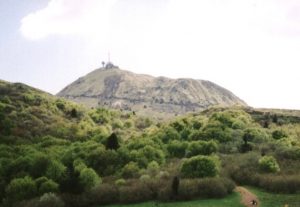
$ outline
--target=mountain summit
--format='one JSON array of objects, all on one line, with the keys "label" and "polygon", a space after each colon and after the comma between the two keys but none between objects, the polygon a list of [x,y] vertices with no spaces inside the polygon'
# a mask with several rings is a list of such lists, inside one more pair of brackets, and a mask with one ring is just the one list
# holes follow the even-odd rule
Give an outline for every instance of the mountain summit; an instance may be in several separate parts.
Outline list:
[{"label": "mountain summit", "polygon": [[183,114],[187,112],[200,111],[214,105],[228,106],[237,105],[245,105],[247,104],[229,91],[209,81],[190,79],[172,79],[164,77],[155,77],[147,75],[138,74],[120,69],[112,64],[111,67],[104,67],[93,71],[85,76],[80,78],[66,87],[61,91],[57,95],[86,105],[90,107],[104,107],[117,108],[125,110],[130,110],[144,114],[159,115],[163,116],[179,114]]}]

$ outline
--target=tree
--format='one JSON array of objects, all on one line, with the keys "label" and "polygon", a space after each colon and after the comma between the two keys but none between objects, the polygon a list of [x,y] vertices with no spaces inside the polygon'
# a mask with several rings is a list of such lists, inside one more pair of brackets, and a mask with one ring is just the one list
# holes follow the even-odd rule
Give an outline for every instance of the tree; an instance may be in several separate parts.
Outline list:
[{"label": "tree", "polygon": [[23,178],[16,178],[12,180],[9,184],[6,189],[6,197],[13,201],[13,202],[25,200],[23,199],[29,199],[37,195],[37,188],[35,183],[32,179],[32,178],[27,176]]},{"label": "tree", "polygon": [[115,150],[117,150],[119,147],[119,143],[117,135],[114,133],[112,133],[108,138],[106,144],[106,149]]},{"label": "tree", "polygon": [[277,124],[278,122],[278,117],[275,113],[272,117],[272,122]]},{"label": "tree", "polygon": [[177,196],[178,194],[178,192],[180,181],[178,176],[176,176],[173,178],[172,185],[172,192],[174,196]]},{"label": "tree", "polygon": [[71,117],[73,118],[77,118],[78,114],[76,109],[74,107],[71,111]]},{"label": "tree", "polygon": [[252,147],[248,142],[252,141],[254,139],[254,135],[252,134],[250,130],[246,130],[243,136],[243,140],[244,142],[240,147],[240,151],[243,153],[245,153],[249,151],[252,151]]},{"label": "tree", "polygon": [[198,156],[192,157],[184,161],[181,168],[181,172],[184,177],[194,178],[211,177],[215,177],[219,172],[219,158],[215,156],[206,156],[200,155]]}]

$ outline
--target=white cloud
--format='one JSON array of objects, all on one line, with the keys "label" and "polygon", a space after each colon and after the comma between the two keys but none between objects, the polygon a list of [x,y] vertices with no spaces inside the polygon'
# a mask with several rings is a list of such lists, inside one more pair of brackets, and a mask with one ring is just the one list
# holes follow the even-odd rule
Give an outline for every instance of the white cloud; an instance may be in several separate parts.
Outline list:
[{"label": "white cloud", "polygon": [[24,36],[29,39],[34,40],[41,39],[51,35],[83,35],[90,36],[105,35],[105,28],[109,26],[109,17],[110,11],[117,0],[50,0],[46,8],[40,10],[29,14],[21,20],[21,31]]}]

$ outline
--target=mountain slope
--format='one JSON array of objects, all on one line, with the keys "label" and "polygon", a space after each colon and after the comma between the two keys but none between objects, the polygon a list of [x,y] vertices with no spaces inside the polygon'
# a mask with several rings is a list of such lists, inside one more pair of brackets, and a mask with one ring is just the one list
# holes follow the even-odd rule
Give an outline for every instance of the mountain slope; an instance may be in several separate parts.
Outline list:
[{"label": "mountain slope", "polygon": [[203,80],[185,79],[171,79],[163,77],[154,77],[147,75],[136,74],[128,71],[121,70],[117,68],[105,69],[101,68],[96,70],[77,80],[66,87],[56,95],[63,97],[82,103],[91,107],[102,106],[106,106],[114,108],[120,108],[126,110],[132,110],[152,115],[162,113],[172,115],[195,111],[200,111],[214,105],[230,106],[235,105],[246,105],[245,103],[229,91],[211,82]]},{"label": "mountain slope", "polygon": [[107,136],[112,132],[122,128],[118,133],[123,135],[124,139],[128,138],[130,134],[128,130],[137,133],[147,126],[151,124],[151,120],[147,120],[141,117],[135,116],[131,116],[132,113],[124,113],[114,110],[98,109],[92,110],[73,102],[52,95],[24,84],[20,83],[11,83],[0,80],[0,144],[5,143],[16,144],[14,143],[40,142],[43,137],[49,136],[73,141],[89,139],[95,135],[100,136]]}]

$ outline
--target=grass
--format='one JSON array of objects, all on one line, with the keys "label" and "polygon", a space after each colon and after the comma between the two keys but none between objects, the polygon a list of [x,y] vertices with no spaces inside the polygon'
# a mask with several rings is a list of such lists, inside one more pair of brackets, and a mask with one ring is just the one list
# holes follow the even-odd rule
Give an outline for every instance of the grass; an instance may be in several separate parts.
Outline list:
[{"label": "grass", "polygon": [[240,195],[237,193],[232,193],[232,194],[224,198],[220,199],[208,199],[189,201],[184,202],[180,202],[160,203],[156,204],[156,202],[147,202],[138,204],[118,205],[110,205],[106,207],[129,207],[127,206],[134,207],[243,207],[243,206],[240,202]]},{"label": "grass", "polygon": [[252,193],[256,194],[258,198],[260,201],[260,207],[284,207],[287,203],[288,207],[300,207],[300,193],[296,194],[278,194],[270,193],[260,189],[252,187],[247,187]]}]

